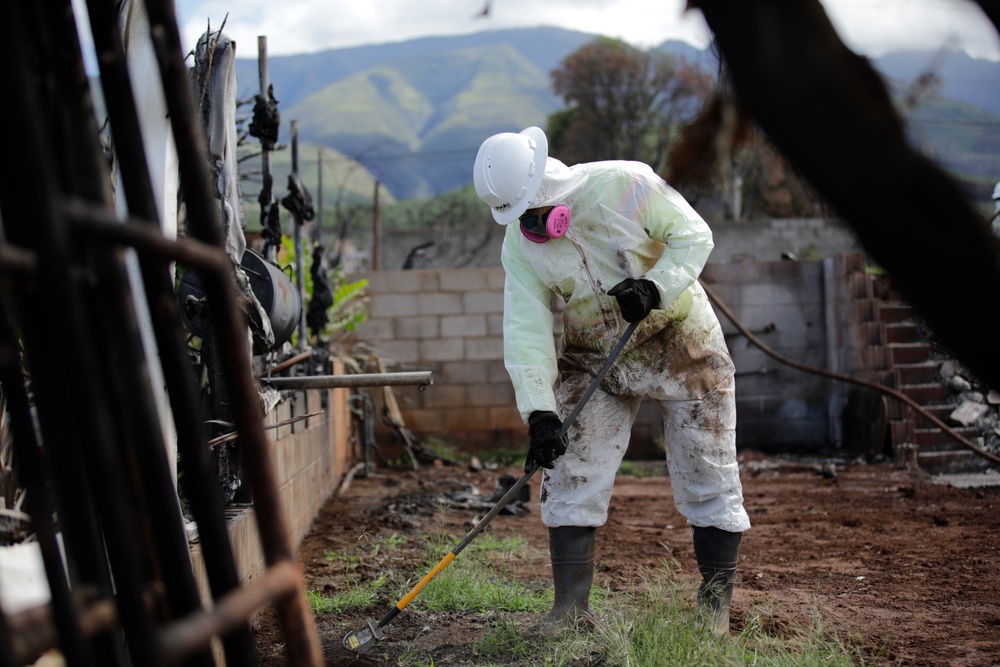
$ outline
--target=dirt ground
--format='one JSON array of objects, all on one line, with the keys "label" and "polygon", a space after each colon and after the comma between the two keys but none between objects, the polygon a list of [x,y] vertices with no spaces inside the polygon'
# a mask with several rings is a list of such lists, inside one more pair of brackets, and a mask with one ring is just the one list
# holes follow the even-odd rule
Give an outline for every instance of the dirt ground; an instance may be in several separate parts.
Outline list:
[{"label": "dirt ground", "polygon": [[[976,667],[1000,664],[1000,492],[999,488],[963,489],[934,482],[928,475],[889,464],[810,461],[773,457],[746,450],[739,455],[746,503],[753,525],[743,538],[739,580],[733,603],[733,628],[739,630],[751,605],[768,601],[789,626],[802,627],[818,614],[824,627],[844,637],[861,637],[869,664]],[[506,471],[520,477],[519,469],[470,471],[463,467],[425,467],[418,471],[379,470],[369,477],[355,479],[325,505],[299,550],[310,590],[333,592],[344,587],[343,564],[331,564],[325,555],[334,550],[357,550],[359,543],[379,536],[437,534],[444,528],[461,539],[484,512],[461,507],[461,502],[442,510],[436,498],[471,485],[488,498],[495,492],[498,475]],[[596,584],[615,590],[634,590],[645,572],[672,555],[684,576],[697,577],[689,528],[674,507],[662,464],[645,463],[652,476],[619,476],[607,525],[598,532]],[[398,600],[386,598],[370,609],[316,616],[328,665],[395,665],[406,650],[415,648],[436,665],[475,665],[472,643],[487,630],[481,614],[455,612],[428,617],[414,602],[393,621],[392,631],[372,655],[358,658],[341,647],[346,632],[363,628],[366,620],[379,620]],[[525,516],[499,514],[488,527],[500,536],[521,535],[528,539],[532,568],[524,577],[547,577],[547,533],[538,515],[538,475],[534,477]],[[268,610],[259,616],[255,635],[263,667],[284,664],[281,634]],[[362,578],[378,576],[379,562],[358,562],[356,571]],[[427,566],[414,562],[413,581],[426,574]],[[462,555],[448,567],[461,567]]]}]

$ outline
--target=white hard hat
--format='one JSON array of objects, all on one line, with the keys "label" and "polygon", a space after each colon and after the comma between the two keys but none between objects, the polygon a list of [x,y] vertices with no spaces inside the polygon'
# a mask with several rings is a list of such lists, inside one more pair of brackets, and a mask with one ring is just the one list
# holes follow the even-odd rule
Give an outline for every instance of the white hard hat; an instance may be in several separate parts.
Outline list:
[{"label": "white hard hat", "polygon": [[997,182],[994,189],[992,197],[995,200],[1000,200],[1000,182]]},{"label": "white hard hat", "polygon": [[547,138],[540,128],[532,126],[518,133],[502,133],[491,136],[481,145],[474,164],[474,183],[477,195],[491,207],[494,220],[503,225],[509,224],[520,217],[529,207],[529,202],[539,189],[544,172],[547,154]]}]

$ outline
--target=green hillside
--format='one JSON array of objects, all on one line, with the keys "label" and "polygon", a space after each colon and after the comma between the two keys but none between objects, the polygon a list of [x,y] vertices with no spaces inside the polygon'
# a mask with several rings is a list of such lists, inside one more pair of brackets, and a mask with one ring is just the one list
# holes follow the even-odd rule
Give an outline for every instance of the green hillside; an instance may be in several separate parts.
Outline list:
[{"label": "green hillside", "polygon": [[559,106],[549,89],[548,76],[512,46],[503,45],[451,50],[421,58],[381,64],[335,82],[304,98],[300,103],[282,113],[284,117],[297,119],[300,135],[314,144],[333,146],[365,163],[398,197],[407,198],[428,196],[459,187],[468,181],[475,152],[483,138],[495,132],[544,123],[547,116]]},{"label": "green hillside", "polygon": [[973,199],[988,200],[996,181],[1000,180],[1000,117],[973,105],[953,100],[933,92],[913,94],[907,86],[898,81],[890,80],[889,84],[898,112],[905,118],[907,135],[915,148],[934,161],[958,180]]},{"label": "green hillside", "polygon": [[[545,126],[548,115],[562,106],[551,91],[550,70],[571,52],[596,36],[550,28],[482,32],[460,37],[431,38],[273,59],[272,78],[279,101],[288,89],[287,104],[280,106],[284,128],[290,119],[297,119],[301,138],[313,144],[331,147],[363,164],[398,199],[424,198],[468,185],[476,151],[484,138],[500,131],[517,130],[530,125]],[[981,198],[987,185],[1000,178],[1000,117],[988,110],[1000,107],[998,92],[962,88],[962,72],[972,68],[982,76],[1000,74],[1000,64],[955,56],[948,60],[937,95],[923,95],[915,106],[900,106],[909,119],[910,135],[916,145],[959,178],[974,197]],[[899,72],[897,91],[903,91],[931,61],[926,54],[912,53],[897,57],[885,57],[876,62],[888,76]],[[659,48],[715,71],[708,53],[679,42],[666,42]]]}]

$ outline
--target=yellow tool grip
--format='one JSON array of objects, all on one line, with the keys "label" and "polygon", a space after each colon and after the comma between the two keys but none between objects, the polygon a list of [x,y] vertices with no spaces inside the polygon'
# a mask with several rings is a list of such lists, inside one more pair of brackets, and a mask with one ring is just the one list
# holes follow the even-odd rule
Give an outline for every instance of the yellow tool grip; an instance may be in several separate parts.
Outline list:
[{"label": "yellow tool grip", "polygon": [[416,596],[424,586],[457,557],[454,552],[449,552],[418,584],[414,586],[412,590],[397,603],[396,608],[402,611]]}]

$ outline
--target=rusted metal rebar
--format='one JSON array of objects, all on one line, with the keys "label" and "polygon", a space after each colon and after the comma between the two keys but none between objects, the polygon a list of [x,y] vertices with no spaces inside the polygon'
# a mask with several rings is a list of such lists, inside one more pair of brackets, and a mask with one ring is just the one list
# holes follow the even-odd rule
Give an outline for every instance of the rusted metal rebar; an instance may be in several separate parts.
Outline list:
[{"label": "rusted metal rebar", "polygon": [[[207,271],[203,276],[206,292],[213,309],[213,322],[218,338],[227,342],[220,349],[222,366],[229,385],[234,420],[241,435],[241,450],[247,481],[252,491],[260,540],[268,566],[294,562],[296,552],[282,512],[276,475],[269,458],[269,447],[263,427],[262,411],[249,364],[250,354],[244,318],[238,309],[231,275]],[[173,129],[192,235],[212,246],[223,247],[222,229],[209,180],[206,142],[195,117],[193,96],[181,46],[176,13],[172,0],[147,0],[151,31]],[[294,593],[275,603],[277,616],[285,635],[289,664],[298,667],[320,667],[324,662],[321,644],[305,593],[305,583],[300,577]]]},{"label": "rusted metal rebar", "polygon": [[303,361],[307,360],[313,356],[313,349],[306,349],[306,350],[269,368],[255,377],[262,378],[260,377],[268,378],[273,374],[281,372]]},{"label": "rusted metal rebar", "polygon": [[158,646],[167,664],[172,664],[209,645],[213,637],[222,636],[243,625],[255,612],[268,603],[294,597],[300,581],[300,573],[291,562],[282,562],[271,567],[251,586],[232,591],[216,601],[212,611],[195,613],[168,626],[159,635]]}]

